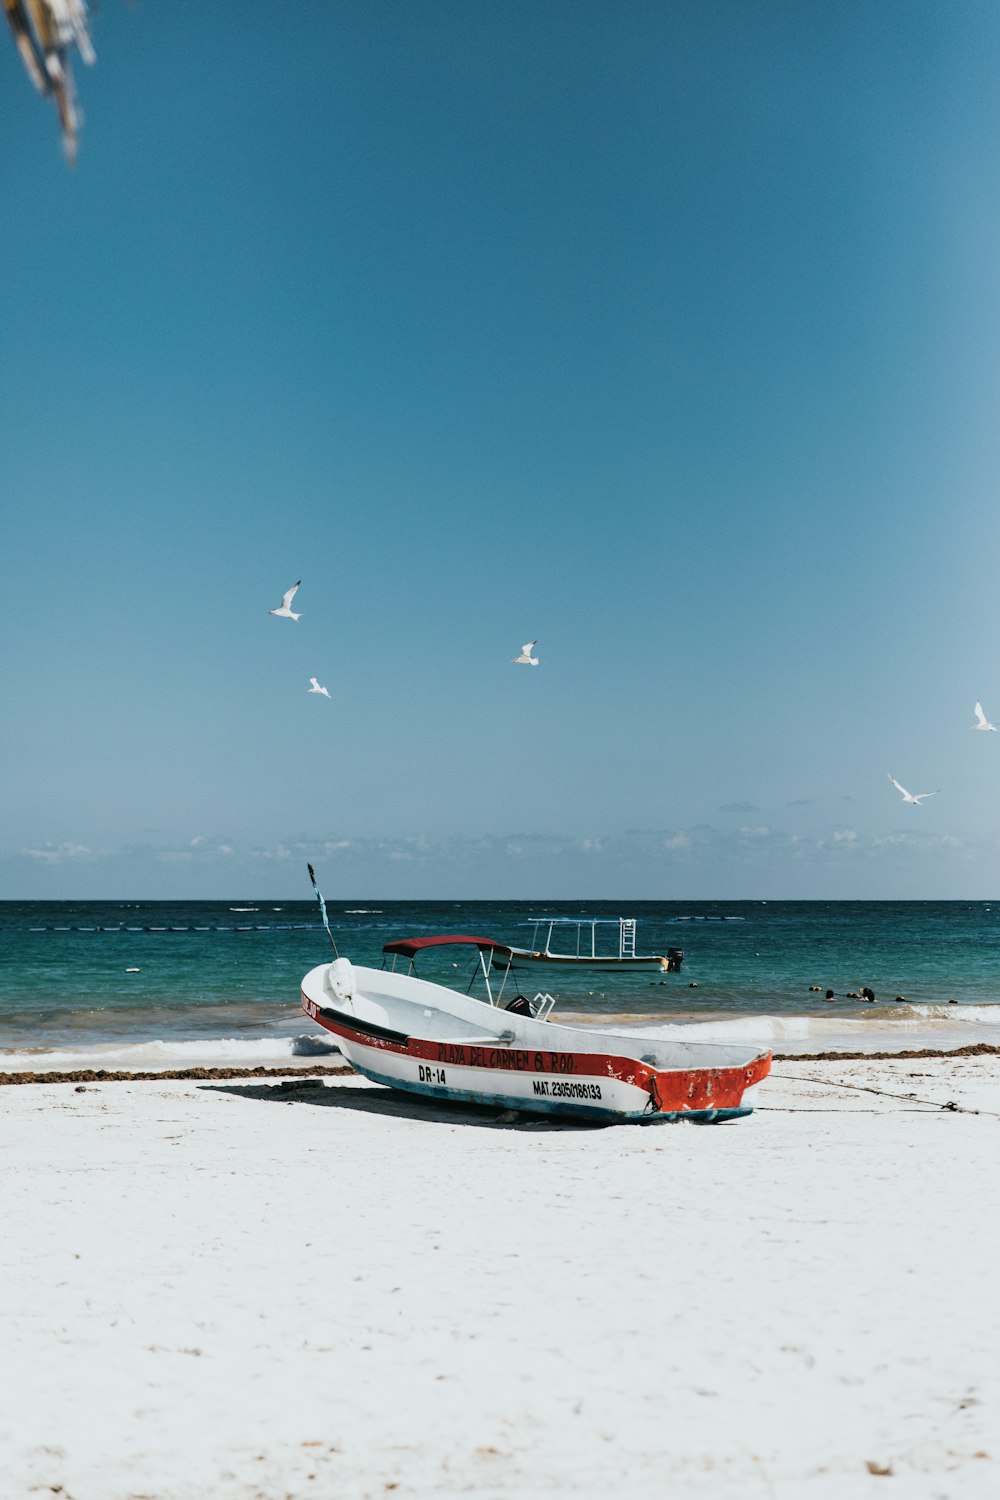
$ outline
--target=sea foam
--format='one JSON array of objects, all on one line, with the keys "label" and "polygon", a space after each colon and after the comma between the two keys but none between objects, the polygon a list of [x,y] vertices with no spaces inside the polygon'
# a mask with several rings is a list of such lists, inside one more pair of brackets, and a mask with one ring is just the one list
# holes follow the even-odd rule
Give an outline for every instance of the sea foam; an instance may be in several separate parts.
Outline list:
[{"label": "sea foam", "polygon": [[335,1043],[321,1035],[304,1034],[296,1037],[259,1039],[221,1038],[189,1041],[157,1039],[132,1044],[110,1043],[80,1048],[0,1050],[0,1072],[49,1071],[70,1071],[86,1069],[102,1069],[114,1071],[150,1071],[179,1069],[193,1067],[296,1066],[296,1059],[325,1061],[335,1065],[344,1061]]},{"label": "sea foam", "polygon": [[[1000,1045],[1000,1008],[995,1005],[922,1005],[897,1004],[891,1010],[884,1005],[858,1016],[828,1015],[786,1015],[727,1016],[693,1021],[644,1023],[635,1028],[651,1038],[719,1042],[746,1042],[782,1052],[843,1051],[874,1052],[910,1051],[929,1047],[945,1051],[972,1044]],[[601,1031],[627,1028],[601,1025]]]}]

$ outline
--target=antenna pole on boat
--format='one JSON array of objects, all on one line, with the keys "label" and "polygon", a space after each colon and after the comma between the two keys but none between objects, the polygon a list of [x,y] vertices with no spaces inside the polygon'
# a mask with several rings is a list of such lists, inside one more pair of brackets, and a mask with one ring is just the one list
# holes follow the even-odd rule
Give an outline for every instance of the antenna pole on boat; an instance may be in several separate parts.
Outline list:
[{"label": "antenna pole on boat", "polygon": [[313,868],[311,864],[306,864],[314,892],[319,903],[324,927],[331,942],[335,956],[339,960],[339,954],[330,926],[324,900],[317,885]]}]

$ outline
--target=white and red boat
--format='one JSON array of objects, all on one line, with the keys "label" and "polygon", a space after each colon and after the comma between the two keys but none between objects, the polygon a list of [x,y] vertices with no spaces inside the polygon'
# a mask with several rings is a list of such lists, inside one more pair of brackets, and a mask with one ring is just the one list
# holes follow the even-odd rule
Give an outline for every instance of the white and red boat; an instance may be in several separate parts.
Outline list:
[{"label": "white and red boat", "polygon": [[[301,982],[303,1011],[335,1037],[344,1056],[358,1072],[379,1084],[436,1098],[609,1123],[727,1120],[751,1113],[758,1085],[770,1070],[771,1054],[747,1045],[659,1039],[563,1025],[545,1019],[552,1007],[552,996],[515,997],[506,1008],[489,983],[493,954],[507,945],[465,934],[408,939],[386,945],[385,953],[410,959],[410,972],[356,966],[343,957],[314,967]],[[477,970],[487,992],[484,999],[415,976],[412,962],[419,951],[448,944],[471,945],[477,949]]]}]

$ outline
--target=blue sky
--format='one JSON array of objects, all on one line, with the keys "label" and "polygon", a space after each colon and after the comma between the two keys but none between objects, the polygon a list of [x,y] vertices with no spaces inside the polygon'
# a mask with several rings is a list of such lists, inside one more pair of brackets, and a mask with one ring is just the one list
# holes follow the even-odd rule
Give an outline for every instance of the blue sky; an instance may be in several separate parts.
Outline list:
[{"label": "blue sky", "polygon": [[[54,110],[33,93],[11,44],[0,47],[3,551],[0,896],[307,894],[303,860],[313,857],[331,894],[431,897],[995,897],[1000,879],[1000,736],[970,732],[975,698],[1000,723],[998,218],[1000,14],[993,3],[848,0],[831,8],[721,0],[323,1],[283,13],[260,3],[131,7],[109,0],[93,25],[97,65],[75,69],[86,118],[75,172],[61,158]],[[904,807],[885,775],[940,794],[921,808]],[[265,615],[300,576],[298,624]],[[538,669],[510,664],[528,638],[538,638]],[[332,702],[305,693],[312,673],[331,688]]]}]

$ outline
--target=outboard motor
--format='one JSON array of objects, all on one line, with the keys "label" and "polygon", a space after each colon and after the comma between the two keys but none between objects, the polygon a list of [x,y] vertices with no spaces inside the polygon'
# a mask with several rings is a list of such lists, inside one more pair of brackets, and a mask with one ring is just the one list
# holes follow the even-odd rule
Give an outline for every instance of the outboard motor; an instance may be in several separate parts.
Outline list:
[{"label": "outboard motor", "polygon": [[534,1017],[535,1013],[532,1003],[527,997],[519,994],[512,999],[504,1008],[508,1011],[518,1015]]},{"label": "outboard motor", "polygon": [[684,956],[684,950],[681,948],[668,948],[667,953],[667,970],[670,972],[679,972]]}]

